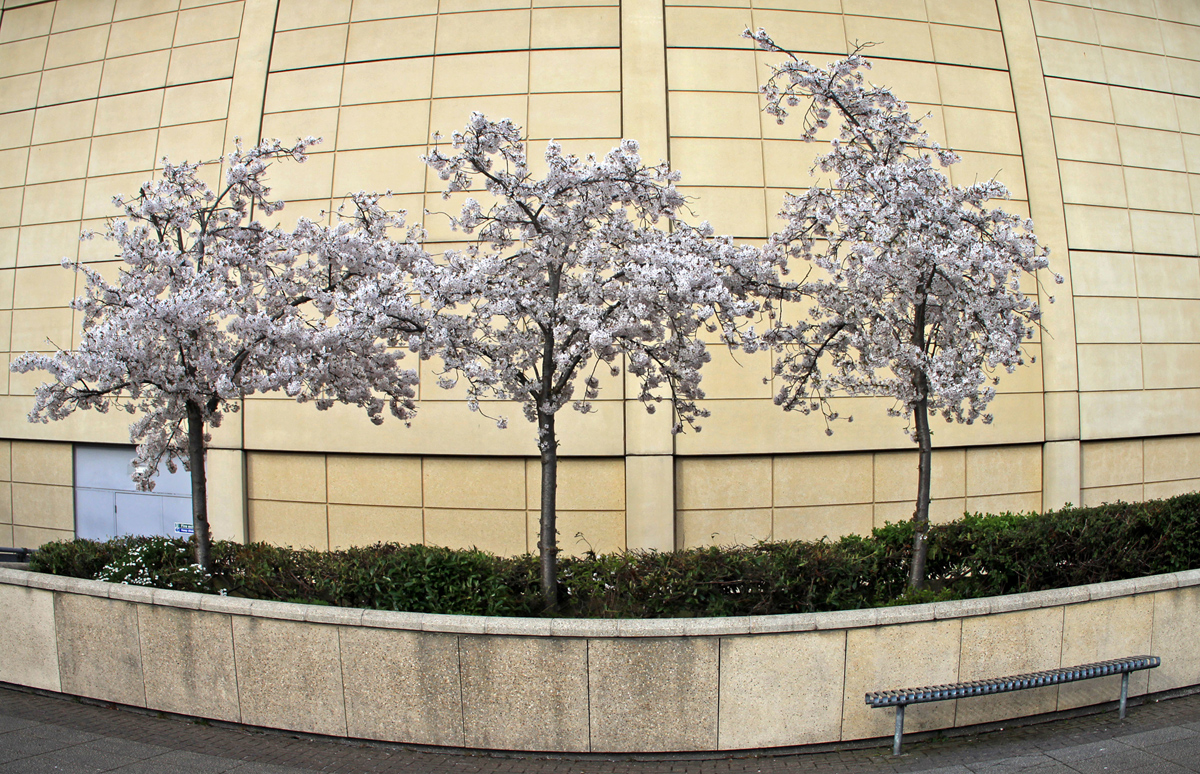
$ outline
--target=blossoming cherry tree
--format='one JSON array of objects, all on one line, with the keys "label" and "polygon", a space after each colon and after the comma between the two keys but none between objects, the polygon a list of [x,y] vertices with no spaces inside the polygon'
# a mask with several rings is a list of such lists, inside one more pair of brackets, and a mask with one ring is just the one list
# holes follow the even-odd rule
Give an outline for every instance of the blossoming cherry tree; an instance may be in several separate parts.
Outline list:
[{"label": "blossoming cherry tree", "polygon": [[286,147],[272,139],[245,151],[240,146],[223,160],[225,171],[221,187],[214,192],[202,179],[202,164],[164,164],[160,176],[144,184],[134,197],[113,199],[124,216],[109,222],[105,238],[115,243],[122,266],[112,282],[93,268],[64,260],[64,266],[86,276],[85,293],[71,303],[83,316],[79,347],[50,354],[27,353],[13,361],[13,371],[47,370],[52,380],[38,387],[29,421],[61,420],[79,408],[106,411],[115,406],[137,416],[130,426],[130,438],[137,446],[134,477],[140,489],[152,489],[160,461],[173,471],[178,459],[190,470],[196,561],[206,572],[211,566],[204,454],[210,431],[248,395],[279,390],[324,409],[336,400],[360,404],[378,422],[387,396],[393,413],[407,420],[414,408],[416,372],[395,367],[402,350],[386,348],[368,322],[338,308],[353,292],[357,278],[372,276],[420,249],[387,240],[383,231],[396,220],[382,215],[370,194],[354,196],[356,211],[343,222],[329,227],[302,220],[295,233],[264,226],[253,217],[274,215],[284,204],[270,199],[265,180],[270,163],[288,158],[301,163],[314,138]]},{"label": "blossoming cherry tree", "polygon": [[857,51],[821,69],[778,47],[762,29],[743,33],[764,50],[786,54],[763,88],[767,112],[783,123],[792,107],[807,105],[801,138],[812,142],[836,111],[841,124],[830,151],[817,158],[814,170],[828,175],[828,181],[786,198],[780,217],[787,222],[769,239],[768,249],[794,261],[809,262],[818,269],[793,297],[810,307],[808,321],[780,321],[766,337],[781,353],[773,369],[781,385],[774,401],[786,410],[819,411],[836,418],[827,401],[832,395],[889,396],[897,401],[888,413],[910,421],[908,431],[920,450],[910,585],[917,590],[925,586],[932,451],[929,415],[940,414],[948,421],[991,423],[988,412],[1000,368],[1010,373],[1028,360],[1023,344],[1031,339],[1042,317],[1036,297],[1024,294],[1020,279],[1047,267],[1047,249],[1037,241],[1031,220],[985,205],[989,200],[1009,198],[1005,186],[993,179],[963,187],[951,184],[941,169],[959,161],[955,154],[933,143],[905,104],[887,89],[868,85],[860,71],[871,66]]},{"label": "blossoming cherry tree", "polygon": [[556,498],[558,446],[556,416],[565,405],[588,414],[601,391],[599,368],[620,376],[622,365],[639,386],[637,397],[652,412],[666,391],[677,431],[708,414],[700,405],[700,369],[710,357],[701,334],[724,335],[755,310],[755,303],[745,296],[746,279],[759,271],[759,251],[714,236],[706,224],[694,229],[677,219],[685,198],[673,187],[679,176],[664,165],[644,166],[634,140],[626,140],[602,158],[570,156],[554,141],[545,148],[545,175],[532,173],[520,131],[510,120],[492,121],[475,112],[463,132],[453,134],[453,155],[434,149],[424,160],[448,183],[446,194],[469,191],[477,178],[494,202],[487,206],[469,197],[452,224],[473,238],[465,248],[445,251],[444,259],[415,272],[414,282],[437,315],[426,342],[444,361],[448,372],[465,382],[473,409],[483,397],[521,402],[526,419],[536,425],[541,464],[540,549],[542,594],[546,610],[557,608]]}]

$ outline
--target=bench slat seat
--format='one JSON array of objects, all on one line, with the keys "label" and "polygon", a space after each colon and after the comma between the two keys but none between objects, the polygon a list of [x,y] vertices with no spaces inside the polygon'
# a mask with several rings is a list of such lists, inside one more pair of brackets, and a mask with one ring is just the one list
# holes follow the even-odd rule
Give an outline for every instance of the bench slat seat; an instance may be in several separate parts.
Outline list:
[{"label": "bench slat seat", "polygon": [[893,748],[894,754],[899,755],[903,729],[904,710],[906,705],[1003,693],[1032,688],[1050,686],[1121,673],[1120,717],[1124,719],[1125,713],[1129,672],[1158,667],[1162,661],[1157,656],[1133,656],[1032,673],[951,684],[880,691],[865,694],[865,703],[875,708],[896,707],[896,729]]}]

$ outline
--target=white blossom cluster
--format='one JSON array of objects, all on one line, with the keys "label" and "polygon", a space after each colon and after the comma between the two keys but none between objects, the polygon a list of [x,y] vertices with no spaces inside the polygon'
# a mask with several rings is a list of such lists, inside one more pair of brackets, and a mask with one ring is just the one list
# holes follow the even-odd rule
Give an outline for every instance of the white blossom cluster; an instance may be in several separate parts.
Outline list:
[{"label": "white blossom cluster", "polygon": [[[831,178],[799,195],[787,195],[781,215],[787,222],[766,247],[776,258],[809,261],[818,268],[787,297],[806,307],[808,319],[780,322],[763,339],[783,351],[774,368],[780,387],[774,400],[786,410],[823,411],[828,419],[838,418],[826,401],[834,394],[893,396],[897,401],[890,414],[910,418],[918,408],[961,422],[992,421],[987,412],[999,368],[1010,372],[1027,360],[1023,347],[1042,318],[1037,299],[1022,292],[1021,277],[1047,267],[1047,250],[1035,237],[1030,220],[984,206],[991,199],[1008,199],[1008,190],[994,179],[963,187],[952,185],[941,168],[959,161],[957,156],[933,143],[904,103],[887,89],[867,85],[860,71],[871,65],[857,52],[822,69],[795,57],[775,67],[764,89],[768,111],[782,123],[792,107],[807,105],[801,138],[811,142],[837,112],[841,128],[828,153],[817,158],[814,169]],[[743,33],[765,50],[786,53],[762,29]]]},{"label": "white blossom cluster", "polygon": [[[217,192],[200,179],[201,164],[164,164],[160,177],[144,184],[134,197],[113,199],[124,215],[110,222],[104,237],[113,242],[123,263],[114,281],[80,263],[63,263],[86,277],[86,293],[71,304],[84,317],[79,347],[50,354],[27,353],[14,361],[13,371],[46,370],[53,380],[38,387],[30,421],[62,419],[78,408],[106,411],[115,406],[136,415],[129,432],[138,449],[134,476],[140,489],[152,489],[160,460],[173,472],[179,459],[191,468],[188,444],[189,421],[199,418],[206,429],[219,426],[224,414],[238,410],[238,400],[249,395],[280,390],[300,400],[313,399],[321,409],[338,400],[363,406],[377,423],[386,397],[398,418],[411,417],[416,373],[395,366],[403,352],[378,340],[373,322],[343,308],[365,278],[398,271],[420,248],[387,238],[386,230],[402,222],[379,207],[376,195],[353,196],[355,211],[328,228],[303,219],[293,233],[264,226],[253,216],[275,214],[284,204],[270,199],[264,176],[271,162],[289,158],[301,163],[313,137],[289,147],[270,139],[247,151],[239,146],[223,160],[226,175]],[[410,321],[419,325],[419,313],[410,309]]]},{"label": "white blossom cluster", "polygon": [[[414,284],[439,321],[429,328],[428,346],[444,360],[449,373],[465,380],[473,409],[484,396],[521,402],[530,422],[552,416],[568,403],[586,414],[600,394],[599,368],[619,376],[622,364],[639,385],[638,397],[652,413],[662,387],[670,392],[676,431],[708,413],[700,405],[700,368],[710,359],[702,334],[728,338],[759,308],[748,292],[752,280],[764,276],[760,251],[714,236],[708,224],[690,228],[676,217],[686,201],[673,185],[679,176],[665,165],[643,166],[636,141],[626,140],[602,158],[567,155],[554,141],[545,150],[545,176],[532,174],[519,129],[508,120],[492,121],[475,112],[463,132],[453,134],[453,156],[434,149],[423,160],[448,183],[446,194],[470,190],[477,179],[495,203],[486,206],[469,197],[451,224],[473,238],[465,248],[446,251],[442,261],[423,263],[414,273]],[[582,394],[576,395],[576,382],[582,378]]]}]

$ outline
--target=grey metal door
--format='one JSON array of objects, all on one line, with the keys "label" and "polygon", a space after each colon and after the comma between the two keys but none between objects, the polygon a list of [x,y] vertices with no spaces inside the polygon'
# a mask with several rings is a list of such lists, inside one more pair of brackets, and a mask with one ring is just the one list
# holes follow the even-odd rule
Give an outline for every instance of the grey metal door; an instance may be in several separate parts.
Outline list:
[{"label": "grey metal door", "polygon": [[160,535],[174,537],[185,537],[191,534],[190,474],[181,469],[173,474],[160,467],[154,492],[137,492],[131,477],[134,452],[132,447],[76,445],[74,449],[75,489],[75,524],[77,537],[98,540],[124,535]]}]

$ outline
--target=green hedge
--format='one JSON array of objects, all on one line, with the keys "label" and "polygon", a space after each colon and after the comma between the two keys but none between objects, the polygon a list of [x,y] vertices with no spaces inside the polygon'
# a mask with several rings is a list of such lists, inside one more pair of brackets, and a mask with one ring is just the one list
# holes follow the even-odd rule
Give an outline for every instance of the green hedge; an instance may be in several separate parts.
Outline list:
[{"label": "green hedge", "polygon": [[[690,549],[668,552],[627,552],[560,560],[561,614],[578,617],[688,617],[813,612],[1025,592],[1200,568],[1200,493],[1156,501],[1067,509],[1041,514],[968,515],[955,522],[932,527],[928,567],[931,591],[905,595],[912,533],[910,523],[889,524],[866,537],[849,535],[835,542],[766,542],[747,547]],[[34,554],[30,567],[36,571],[263,599],[418,612],[521,616],[536,615],[540,604],[537,557],[499,558],[481,551],[387,544],[329,552],[285,549],[260,543],[244,545],[219,540],[214,546],[214,572],[206,578],[191,564],[188,543],[164,538],[127,537],[100,543],[83,540],[45,545]]]}]

